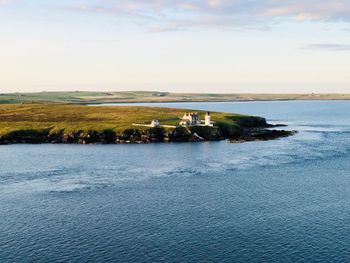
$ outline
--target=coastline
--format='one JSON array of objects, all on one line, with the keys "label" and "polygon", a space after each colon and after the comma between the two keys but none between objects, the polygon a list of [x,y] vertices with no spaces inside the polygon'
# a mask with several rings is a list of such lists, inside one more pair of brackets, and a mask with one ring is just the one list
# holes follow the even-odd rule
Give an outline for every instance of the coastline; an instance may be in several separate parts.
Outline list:
[{"label": "coastline", "polygon": [[[10,144],[25,143],[38,144],[43,143],[94,144],[130,144],[163,143],[190,142],[227,140],[231,142],[239,142],[275,139],[293,135],[296,131],[276,130],[271,128],[281,127],[281,125],[270,125],[263,117],[217,112],[212,112],[213,126],[194,125],[184,126],[179,125],[179,117],[189,109],[175,109],[154,107],[126,106],[111,107],[103,106],[98,107],[63,104],[35,104],[13,105],[0,105],[0,144]],[[150,127],[149,123],[156,115],[163,127]],[[204,119],[206,111],[198,111],[198,118]],[[135,127],[132,123],[140,123],[145,125]]]},{"label": "coastline", "polygon": [[312,101],[337,100],[350,100],[350,94],[330,93],[307,93],[303,94],[293,93],[289,94],[279,93],[177,93],[153,91],[127,91],[105,92],[84,91],[56,92],[50,92],[18,93],[0,93],[0,104],[44,103],[63,103],[89,105],[105,103],[150,103],[207,102],[242,102],[265,101],[293,101],[298,100],[303,101],[307,100]]},{"label": "coastline", "polygon": [[257,102],[278,102],[299,101],[309,102],[326,101],[350,101],[350,97],[349,99],[280,99],[268,100],[270,99],[262,100],[263,99],[255,100],[193,100],[185,101],[187,100],[171,101],[166,101],[168,100],[160,101],[137,101],[127,102],[129,101],[116,102],[110,101],[112,102],[106,102],[86,103],[82,103],[79,105],[94,106],[104,106],[117,105],[138,104],[153,104],[160,103],[158,104],[175,103],[173,104],[182,103],[236,103]]},{"label": "coastline", "polygon": [[124,131],[120,134],[110,131],[97,132],[93,130],[86,132],[81,131],[70,133],[66,133],[62,132],[57,134],[50,134],[49,131],[33,131],[21,130],[4,136],[0,136],[0,145],[19,144],[138,144],[161,143],[201,142],[208,141],[221,141],[225,140],[231,143],[240,143],[252,141],[264,141],[277,139],[294,135],[298,131],[278,130],[273,130],[261,127],[245,129],[230,136],[225,136],[220,129],[214,128],[199,131],[198,128],[196,131],[184,128],[177,128],[170,132],[160,128],[155,128],[142,131],[135,129],[133,130],[129,129]]}]

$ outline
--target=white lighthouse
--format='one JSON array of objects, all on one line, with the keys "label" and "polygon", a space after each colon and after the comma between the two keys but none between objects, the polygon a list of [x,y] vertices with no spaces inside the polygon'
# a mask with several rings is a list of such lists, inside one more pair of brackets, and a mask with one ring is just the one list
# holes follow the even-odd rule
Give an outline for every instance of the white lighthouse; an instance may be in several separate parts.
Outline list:
[{"label": "white lighthouse", "polygon": [[205,116],[205,126],[213,126],[213,122],[212,124],[211,119],[210,112],[207,112]]}]

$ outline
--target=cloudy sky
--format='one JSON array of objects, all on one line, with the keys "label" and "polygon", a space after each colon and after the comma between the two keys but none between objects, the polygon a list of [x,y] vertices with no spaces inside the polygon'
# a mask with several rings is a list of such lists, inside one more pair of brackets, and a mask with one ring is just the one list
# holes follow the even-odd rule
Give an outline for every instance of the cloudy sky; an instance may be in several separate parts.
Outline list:
[{"label": "cloudy sky", "polygon": [[350,0],[317,1],[313,0],[189,0],[16,0],[0,0],[0,92],[55,90],[154,90],[192,92],[350,92]]}]

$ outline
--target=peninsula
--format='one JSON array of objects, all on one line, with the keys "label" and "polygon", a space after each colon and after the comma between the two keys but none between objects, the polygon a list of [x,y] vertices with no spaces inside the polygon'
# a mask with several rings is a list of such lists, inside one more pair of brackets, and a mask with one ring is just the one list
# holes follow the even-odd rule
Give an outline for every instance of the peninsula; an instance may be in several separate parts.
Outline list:
[{"label": "peninsula", "polygon": [[0,144],[29,143],[76,143],[83,144],[102,143],[107,144],[130,143],[173,142],[188,142],[226,140],[233,142],[274,139],[295,134],[290,131],[272,129],[273,125],[268,124],[264,118],[253,116],[216,112],[209,113],[202,111],[187,113],[187,109],[177,109],[133,106],[115,106],[111,107],[103,106],[99,107],[67,104],[2,104],[0,108]]}]

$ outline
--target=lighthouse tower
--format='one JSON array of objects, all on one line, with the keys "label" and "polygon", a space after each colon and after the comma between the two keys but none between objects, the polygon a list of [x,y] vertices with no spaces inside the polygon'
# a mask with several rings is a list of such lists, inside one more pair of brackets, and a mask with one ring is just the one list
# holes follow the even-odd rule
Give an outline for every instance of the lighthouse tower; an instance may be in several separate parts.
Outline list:
[{"label": "lighthouse tower", "polygon": [[211,119],[210,112],[207,112],[205,116],[205,125],[208,126],[213,126],[212,121],[211,123]]}]

